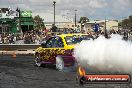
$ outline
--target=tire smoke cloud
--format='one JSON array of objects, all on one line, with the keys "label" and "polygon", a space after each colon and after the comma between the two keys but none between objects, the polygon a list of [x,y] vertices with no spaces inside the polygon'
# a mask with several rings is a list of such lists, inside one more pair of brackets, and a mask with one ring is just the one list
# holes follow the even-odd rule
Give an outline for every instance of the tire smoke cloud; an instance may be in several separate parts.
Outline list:
[{"label": "tire smoke cloud", "polygon": [[132,43],[124,41],[120,35],[112,35],[110,39],[106,39],[104,36],[100,36],[100,37],[94,40],[87,40],[83,41],[75,47],[74,52],[74,56],[79,63],[84,66],[88,67],[92,67],[101,71],[110,71],[127,72],[132,72]]}]

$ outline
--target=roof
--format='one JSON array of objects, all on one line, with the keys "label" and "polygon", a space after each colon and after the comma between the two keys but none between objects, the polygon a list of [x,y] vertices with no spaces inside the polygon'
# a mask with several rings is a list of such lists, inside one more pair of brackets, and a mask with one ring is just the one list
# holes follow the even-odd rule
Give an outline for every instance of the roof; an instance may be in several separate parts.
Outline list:
[{"label": "roof", "polygon": [[0,8],[0,9],[3,13],[7,13],[5,12],[10,10],[7,8]]},{"label": "roof", "polygon": [[78,34],[64,34],[58,35],[56,36],[63,37],[76,35],[89,35],[87,34],[80,34],[76,33]]},{"label": "roof", "polygon": [[13,21],[15,19],[7,18],[0,18],[0,21]]},{"label": "roof", "polygon": [[92,23],[90,24],[97,23],[101,23],[106,21],[104,20],[96,20],[98,21],[94,20],[96,21],[91,21],[86,23]]},{"label": "roof", "polygon": [[[92,21],[86,22],[90,24],[91,23],[92,24],[96,23],[100,23],[105,22],[105,20],[96,20]],[[106,20],[107,23],[108,22],[119,22],[116,20]]]}]

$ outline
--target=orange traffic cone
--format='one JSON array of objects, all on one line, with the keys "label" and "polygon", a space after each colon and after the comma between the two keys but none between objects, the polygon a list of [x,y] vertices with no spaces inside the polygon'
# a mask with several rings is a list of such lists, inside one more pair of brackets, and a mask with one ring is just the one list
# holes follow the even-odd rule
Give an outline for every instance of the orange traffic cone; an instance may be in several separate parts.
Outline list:
[{"label": "orange traffic cone", "polygon": [[14,59],[16,59],[16,54],[17,53],[13,52],[12,57]]}]

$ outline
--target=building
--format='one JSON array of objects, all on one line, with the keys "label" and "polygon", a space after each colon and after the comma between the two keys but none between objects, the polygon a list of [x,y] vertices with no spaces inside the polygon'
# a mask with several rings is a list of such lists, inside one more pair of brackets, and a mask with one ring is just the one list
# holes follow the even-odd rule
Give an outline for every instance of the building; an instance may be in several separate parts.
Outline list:
[{"label": "building", "polygon": [[30,30],[32,30],[34,25],[33,23],[32,14],[31,16],[31,11],[22,11],[18,10],[20,11],[13,10],[9,8],[0,8],[0,33],[19,33],[24,32]]},{"label": "building", "polygon": [[[22,28],[20,28],[22,31],[23,32],[29,31],[34,29],[34,21],[32,17],[32,11],[20,11],[20,18],[19,16],[20,22],[20,27]],[[18,23],[18,25],[19,25],[19,24]]]},{"label": "building", "polygon": [[8,8],[0,8],[0,33],[6,33],[13,32],[14,27],[16,26],[15,23],[14,16],[15,18],[17,13],[13,12]]},{"label": "building", "polygon": [[75,22],[71,22],[73,23],[66,23],[64,24],[64,28],[66,28],[70,29],[71,27],[71,29],[80,28],[81,30],[81,23],[76,23],[76,28],[75,26]]},{"label": "building", "polygon": [[[55,15],[55,26],[56,24],[57,28],[62,29],[66,28],[70,28],[74,29],[75,28],[75,24],[73,20],[73,18],[68,17],[59,15]],[[44,22],[47,29],[49,29],[53,26],[51,25],[54,24],[54,14],[48,13],[38,13],[40,14],[34,13],[33,16],[34,16],[38,15],[44,19]],[[81,24],[77,23],[77,27],[81,27]]]},{"label": "building", "polygon": [[[98,30],[104,31],[105,27],[105,20],[98,20],[94,21],[91,21],[84,24],[84,29],[86,32],[91,31],[93,31],[93,26],[94,28],[95,23],[99,24],[100,29]],[[106,29],[109,31],[114,29],[116,32],[118,29],[118,21],[114,20],[106,20]]]},{"label": "building", "polygon": [[106,24],[106,29],[110,30],[115,29],[113,30],[118,31],[118,21],[116,20],[109,20],[111,21],[107,21]]}]

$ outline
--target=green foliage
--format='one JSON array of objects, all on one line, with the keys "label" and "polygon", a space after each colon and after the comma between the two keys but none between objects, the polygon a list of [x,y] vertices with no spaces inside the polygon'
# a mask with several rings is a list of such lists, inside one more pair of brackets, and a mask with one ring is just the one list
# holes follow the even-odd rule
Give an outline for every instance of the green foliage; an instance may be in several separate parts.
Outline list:
[{"label": "green foliage", "polygon": [[129,24],[128,25],[132,31],[132,15],[130,16],[129,17]]},{"label": "green foliage", "polygon": [[119,27],[120,25],[123,29],[127,29],[132,30],[132,15],[128,17],[128,19],[121,20],[123,21],[119,23]]},{"label": "green foliage", "polygon": [[34,28],[39,30],[40,29],[45,29],[45,25],[43,21],[45,21],[38,15],[34,17]]},{"label": "green foliage", "polygon": [[81,17],[79,23],[84,23],[89,22],[89,19],[86,17]]}]

